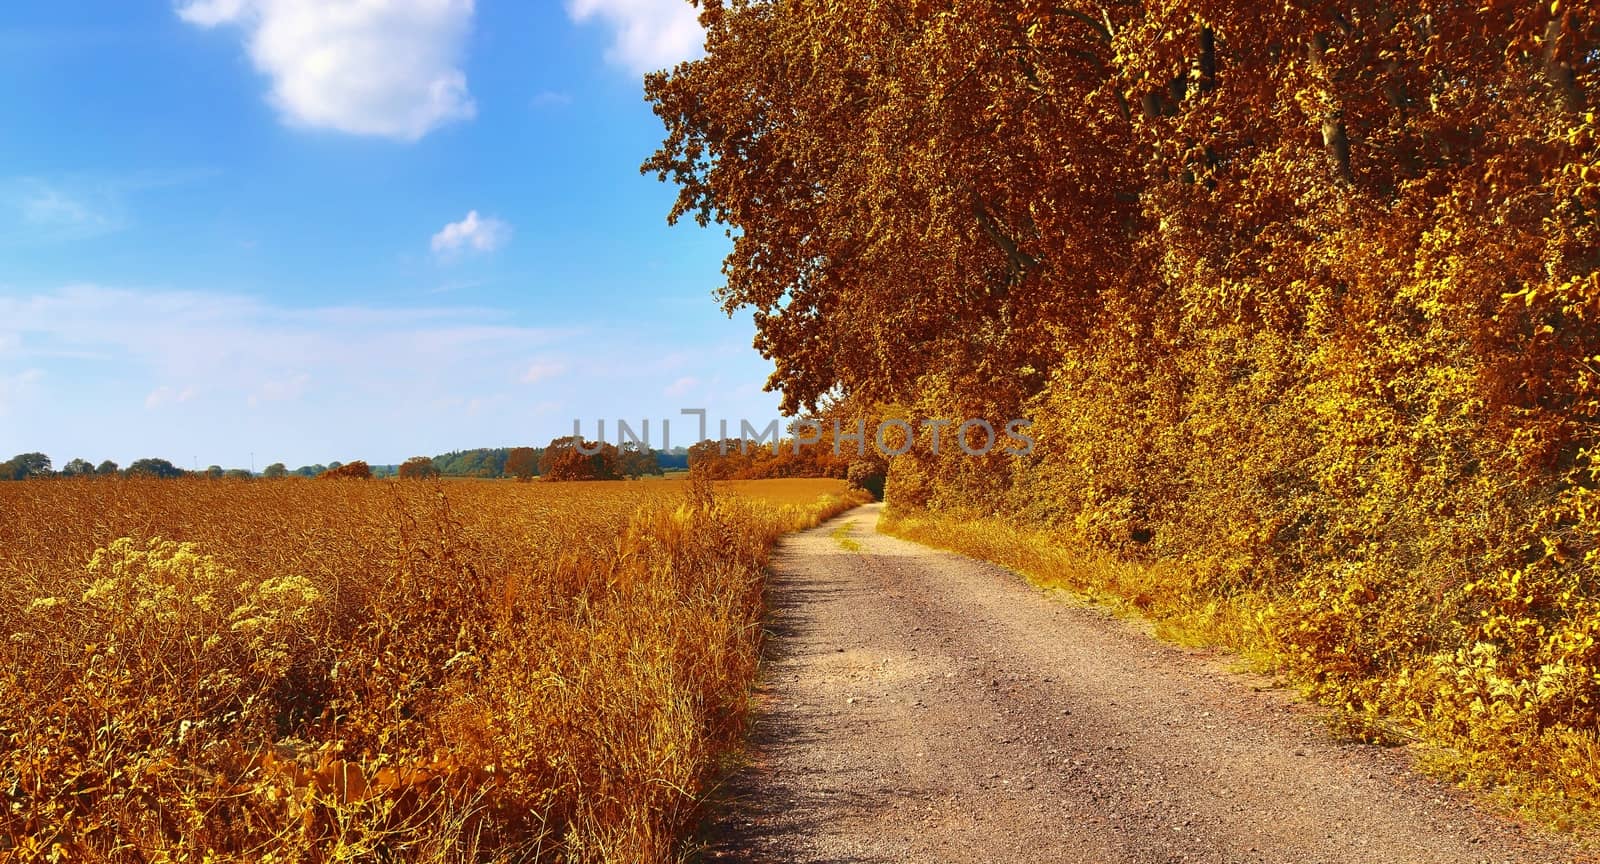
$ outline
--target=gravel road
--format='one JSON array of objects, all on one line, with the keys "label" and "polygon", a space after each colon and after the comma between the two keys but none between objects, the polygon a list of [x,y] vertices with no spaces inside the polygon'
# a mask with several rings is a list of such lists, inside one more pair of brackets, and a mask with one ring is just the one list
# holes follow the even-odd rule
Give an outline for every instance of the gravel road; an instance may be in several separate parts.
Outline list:
[{"label": "gravel road", "polygon": [[[730,778],[703,834],[706,860],[754,862],[1261,862],[1296,864],[1323,862],[1559,862],[1596,860],[1476,808],[1465,795],[1409,772],[1405,751],[1336,743],[1309,706],[1263,679],[1227,672],[1226,658],[1158,643],[1139,628],[1063,597],[1048,595],[1006,570],[874,532],[880,505],[870,505],[782,542],[774,561],[772,640],[762,682],[749,765]],[[849,544],[832,533],[849,522]]]}]

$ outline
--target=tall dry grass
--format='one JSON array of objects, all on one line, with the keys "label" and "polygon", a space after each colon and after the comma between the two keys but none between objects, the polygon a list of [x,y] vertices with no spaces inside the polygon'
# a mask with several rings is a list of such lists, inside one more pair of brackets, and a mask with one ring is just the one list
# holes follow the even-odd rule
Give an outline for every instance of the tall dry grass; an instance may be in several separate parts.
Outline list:
[{"label": "tall dry grass", "polygon": [[705,484],[533,484],[110,482],[57,481],[0,485],[0,859],[83,861],[505,861],[650,862],[672,860],[722,754],[740,734],[759,647],[763,570],[772,540],[858,502],[842,495],[797,503],[779,480],[768,491],[716,495]]}]

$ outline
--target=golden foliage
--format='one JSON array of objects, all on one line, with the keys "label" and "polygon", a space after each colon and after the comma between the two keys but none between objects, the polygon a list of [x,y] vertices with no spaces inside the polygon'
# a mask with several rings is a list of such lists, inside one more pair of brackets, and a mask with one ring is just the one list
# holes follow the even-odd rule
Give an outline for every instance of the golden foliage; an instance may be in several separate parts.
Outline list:
[{"label": "golden foliage", "polygon": [[0,859],[96,861],[667,861],[742,722],[757,655],[764,558],[773,538],[858,502],[841,487],[793,489],[781,481],[716,496],[701,484],[202,483],[134,481],[5,484],[0,493],[0,661]]},{"label": "golden foliage", "polygon": [[1428,1],[1266,4],[1222,0],[1134,2],[706,0],[707,56],[647,81],[668,137],[646,168],[680,184],[674,215],[728,222],[735,240],[722,296],[729,309],[751,307],[788,408],[835,397],[902,405],[913,417],[1034,417],[1038,446],[1028,459],[911,455],[894,460],[887,497],[893,507],[1004,516],[1139,562],[1160,563],[1182,605],[1234,608],[1238,641],[1260,640],[1346,714],[1361,735],[1401,722],[1448,751],[1473,782],[1518,784],[1600,806],[1595,719],[1600,652],[1592,638],[1600,581],[1600,191],[1600,18],[1591,4]]}]

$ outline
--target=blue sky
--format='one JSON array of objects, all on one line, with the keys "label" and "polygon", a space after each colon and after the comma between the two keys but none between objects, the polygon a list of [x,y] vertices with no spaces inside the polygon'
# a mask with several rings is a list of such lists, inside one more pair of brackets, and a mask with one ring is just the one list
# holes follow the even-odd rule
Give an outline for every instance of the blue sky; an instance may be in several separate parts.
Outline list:
[{"label": "blue sky", "polygon": [[542,443],[570,431],[573,419],[676,417],[680,408],[707,408],[713,417],[772,419],[778,400],[760,389],[770,368],[752,349],[748,314],[729,321],[712,297],[728,242],[721,231],[664,224],[673,190],[636,170],[662,136],[642,96],[641,73],[694,55],[701,37],[686,0],[64,0],[47,4],[8,4],[0,14],[0,281],[0,457],[39,449],[57,462],[163,456],[183,466],[297,464],[361,458],[380,463],[460,448]]}]

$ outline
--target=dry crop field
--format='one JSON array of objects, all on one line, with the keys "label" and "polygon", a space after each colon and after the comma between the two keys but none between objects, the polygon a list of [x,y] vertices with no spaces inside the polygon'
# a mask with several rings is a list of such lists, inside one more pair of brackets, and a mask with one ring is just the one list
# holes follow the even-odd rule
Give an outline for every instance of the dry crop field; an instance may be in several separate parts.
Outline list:
[{"label": "dry crop field", "polygon": [[856,503],[839,481],[746,482],[718,493],[697,483],[522,484],[323,481],[53,481],[0,484],[0,860],[143,861],[669,861],[722,757],[741,730],[757,656],[765,560],[774,537]]}]

